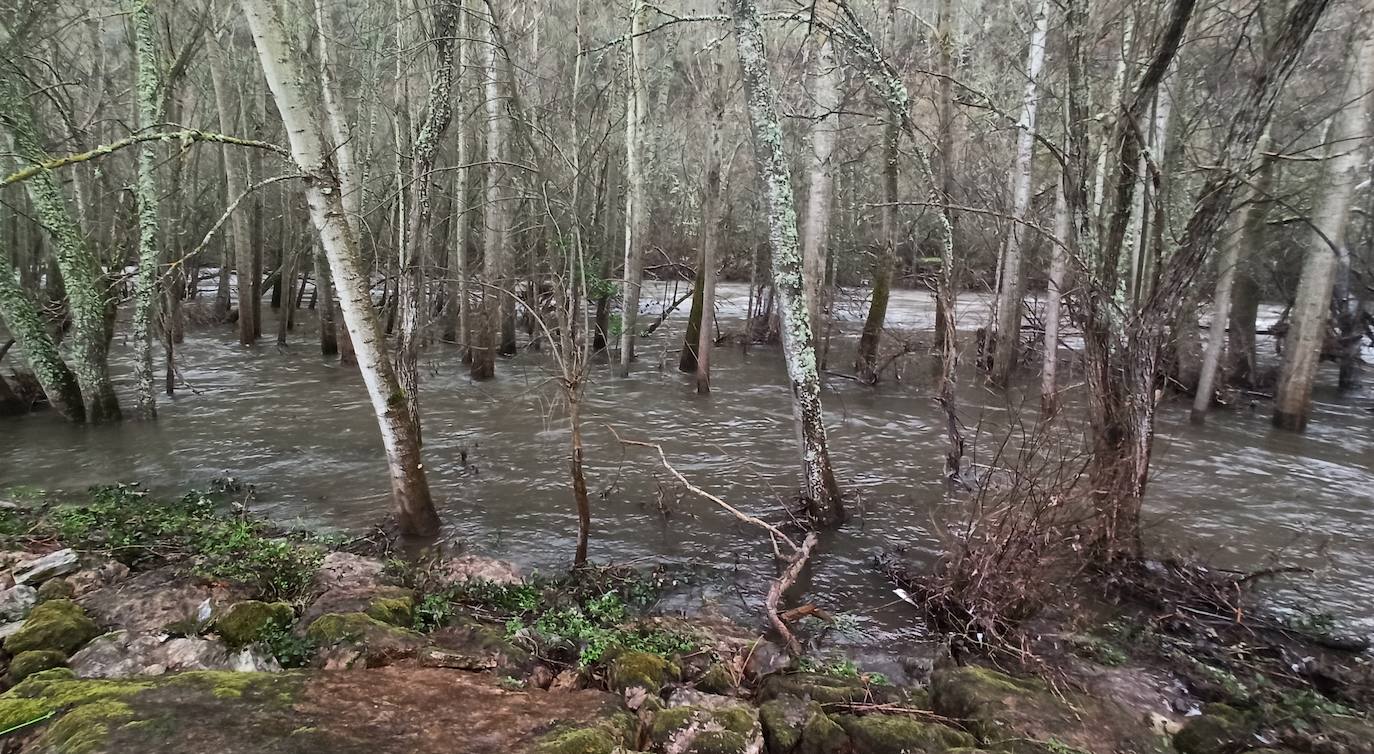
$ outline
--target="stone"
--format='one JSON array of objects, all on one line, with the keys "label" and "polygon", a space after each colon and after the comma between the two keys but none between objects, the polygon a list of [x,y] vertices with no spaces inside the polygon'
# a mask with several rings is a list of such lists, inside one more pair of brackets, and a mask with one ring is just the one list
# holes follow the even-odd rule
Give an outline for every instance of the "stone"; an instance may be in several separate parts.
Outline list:
[{"label": "stone", "polygon": [[77,598],[96,620],[106,626],[138,633],[157,633],[173,625],[183,632],[195,633],[192,629],[202,626],[233,603],[252,597],[250,588],[243,585],[202,580],[183,575],[174,567],[165,567],[137,574],[129,579],[93,590]]},{"label": "stone", "polygon": [[409,627],[413,624],[414,593],[404,593],[390,596],[380,595],[371,600],[364,612],[371,617],[388,624],[403,627]]},{"label": "stone", "polygon": [[53,578],[43,583],[37,590],[37,602],[44,602],[55,599],[73,599],[76,595],[76,591],[72,584],[65,578]]},{"label": "stone", "polygon": [[5,640],[4,646],[12,655],[31,650],[54,650],[70,654],[100,634],[100,630],[80,606],[70,600],[52,600],[35,607],[19,630]]},{"label": "stone", "polygon": [[65,666],[68,657],[63,653],[55,650],[31,650],[20,653],[11,659],[9,669],[9,679],[12,683],[16,683],[38,672]]},{"label": "stone", "polygon": [[[366,613],[383,622],[409,627],[410,621],[407,616],[414,606],[414,591],[378,583],[336,586],[319,593],[303,610],[300,621],[301,626],[308,626],[322,615],[333,613]],[[404,623],[392,623],[403,619]]]},{"label": "stone", "polygon": [[281,669],[274,659],[250,649],[232,653],[224,643],[213,639],[182,637],[170,638],[161,634],[116,631],[97,638],[70,658],[68,665],[78,678],[119,678],[137,676],[154,676],[173,671],[213,670],[251,672],[277,672]]},{"label": "stone", "polygon": [[828,715],[821,713],[811,715],[803,728],[801,742],[797,754],[845,754],[851,751],[850,739],[846,731]]},{"label": "stone", "polygon": [[17,584],[6,589],[0,593],[0,622],[11,622],[24,620],[38,601],[38,591],[29,585]]},{"label": "stone", "polygon": [[291,605],[283,602],[269,603],[253,600],[249,600],[232,604],[214,621],[214,629],[229,647],[240,647],[257,641],[266,629],[275,624],[283,629],[289,628],[296,617]]},{"label": "stone", "polygon": [[413,653],[426,643],[424,637],[415,632],[384,623],[364,614],[364,613],[323,614],[306,628],[305,636],[321,646],[350,645],[359,645],[365,648],[365,654],[370,661],[374,659],[386,659]]},{"label": "stone", "polygon": [[505,674],[521,675],[529,668],[534,659],[529,651],[511,642],[503,624],[487,623],[469,617],[457,619],[450,624],[431,633],[428,637],[430,643],[439,648],[476,658]]},{"label": "stone", "polygon": [[1238,710],[1223,704],[1208,704],[1202,709],[1203,714],[1189,719],[1173,739],[1174,748],[1182,754],[1226,754],[1240,749],[1254,740],[1253,735],[1256,729],[1254,722]]},{"label": "stone", "polygon": [[769,674],[763,681],[758,694],[761,699],[771,699],[784,694],[812,700],[824,704],[850,703],[873,700],[874,695],[883,693],[883,689],[866,685],[860,678],[841,677],[812,673]]},{"label": "stone", "polygon": [[729,695],[734,693],[737,689],[735,678],[728,668],[722,663],[717,662],[709,665],[706,669],[694,682],[695,688],[708,693]]},{"label": "stone", "polygon": [[26,563],[14,569],[13,577],[16,584],[27,584],[36,586],[51,578],[75,572],[79,567],[79,559],[75,551],[69,548],[64,548]]},{"label": "stone", "polygon": [[522,579],[518,567],[507,561],[468,554],[446,558],[438,563],[434,572],[443,585],[460,584],[469,581],[480,581],[506,585],[522,583]]},{"label": "stone", "polygon": [[67,577],[66,581],[72,586],[75,596],[79,597],[101,588],[121,581],[128,577],[130,573],[128,566],[113,559],[109,559],[90,567],[85,568]]},{"label": "stone", "polygon": [[674,664],[662,657],[647,652],[631,651],[621,651],[610,661],[607,678],[609,688],[615,692],[622,693],[631,688],[642,687],[652,693],[658,693],[666,683],[678,679],[681,670]]},{"label": "stone", "polygon": [[766,747],[768,754],[790,754],[796,750],[802,738],[802,729],[813,714],[821,713],[821,706],[789,694],[784,694],[765,702],[759,708],[759,717]]},{"label": "stone", "polygon": [[23,621],[16,621],[0,625],[0,643],[2,643],[11,636],[23,628]]},{"label": "stone", "polygon": [[951,748],[974,746],[976,742],[969,734],[938,723],[920,721],[910,717],[878,714],[861,716],[841,715],[834,718],[848,735],[855,749],[870,754],[942,754]]},{"label": "stone", "polygon": [[346,552],[336,551],[328,553],[317,570],[311,586],[311,593],[318,595],[333,589],[342,588],[376,587],[384,584],[383,576],[386,564],[381,560]]},{"label": "stone", "polygon": [[748,704],[728,699],[726,703],[715,707],[689,706],[670,707],[654,713],[649,726],[649,738],[658,750],[686,754],[755,754],[763,750],[763,735],[757,710]]}]

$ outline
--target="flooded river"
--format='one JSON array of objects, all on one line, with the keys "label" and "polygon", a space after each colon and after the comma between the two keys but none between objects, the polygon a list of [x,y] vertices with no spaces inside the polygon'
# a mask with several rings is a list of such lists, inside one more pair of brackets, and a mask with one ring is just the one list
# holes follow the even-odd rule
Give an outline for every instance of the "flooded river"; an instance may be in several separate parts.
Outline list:
[{"label": "flooded river", "polygon": [[[179,356],[188,388],[162,405],[160,421],[94,428],[72,427],[44,414],[0,423],[0,484],[68,488],[127,479],[170,491],[228,475],[257,487],[257,508],[279,521],[323,528],[357,529],[375,522],[386,507],[387,485],[376,428],[356,373],[320,356],[308,319],[285,349],[268,340],[254,351],[241,350],[228,327],[191,332]],[[795,486],[796,451],[780,353],[775,348],[723,346],[714,358],[713,394],[699,398],[675,367],[682,326],[680,313],[645,343],[633,377],[621,380],[601,366],[588,390],[585,429],[594,514],[591,556],[601,562],[667,561],[700,566],[703,575],[675,599],[680,608],[708,600],[756,619],[761,589],[771,572],[766,541],[678,486],[645,449],[620,449],[605,425],[630,438],[661,442],[674,465],[695,483],[768,520],[785,520],[780,504]],[[1370,394],[1339,396],[1323,382],[1309,431],[1301,436],[1270,430],[1267,404],[1216,413],[1205,429],[1190,426],[1182,402],[1164,406],[1148,505],[1152,541],[1233,567],[1258,567],[1274,556],[1319,569],[1307,589],[1331,608],[1374,630],[1374,416]],[[481,552],[514,560],[528,569],[556,570],[570,563],[576,525],[567,473],[568,426],[540,354],[499,362],[497,381],[474,385],[449,345],[426,351],[422,397],[428,473],[450,536]],[[840,641],[858,655],[909,648],[923,639],[918,619],[871,569],[872,553],[899,545],[927,558],[936,550],[933,521],[942,514],[943,434],[930,395],[928,356],[913,356],[903,378],[872,389],[835,377],[824,397],[838,475],[861,509],[843,529],[826,537],[809,579],[806,598],[846,618]],[[967,424],[1005,425],[1009,400],[966,381],[959,397]],[[905,291],[894,297],[892,320],[900,327],[930,328],[930,298]],[[742,286],[726,286],[720,311],[726,331],[738,331],[746,294]],[[961,328],[972,329],[985,314],[976,300],[963,302]],[[837,344],[829,363],[846,371],[848,352]]]}]

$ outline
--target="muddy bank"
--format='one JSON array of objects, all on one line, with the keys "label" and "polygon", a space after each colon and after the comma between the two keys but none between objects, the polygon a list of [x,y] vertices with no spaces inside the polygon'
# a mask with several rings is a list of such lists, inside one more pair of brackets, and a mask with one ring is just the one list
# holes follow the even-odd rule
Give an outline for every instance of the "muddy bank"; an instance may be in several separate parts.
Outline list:
[{"label": "muddy bank", "polygon": [[[1079,615],[1037,633],[1075,651],[1038,655],[1056,663],[1027,674],[995,669],[965,650],[943,655],[912,684],[895,685],[883,675],[830,656],[788,657],[759,628],[706,612],[685,618],[656,614],[662,588],[678,574],[606,567],[558,578],[523,575],[511,564],[457,551],[399,558],[382,538],[332,539],[277,530],[237,512],[217,496],[193,493],[176,500],[156,499],[133,487],[111,487],[60,505],[27,499],[0,511],[5,589],[0,597],[5,692],[0,695],[0,747],[7,752],[528,752],[579,754],[643,751],[665,754],[974,752],[1224,754],[1249,751],[1331,754],[1369,753],[1374,734],[1357,679],[1343,678],[1334,694],[1301,694],[1271,666],[1264,677],[1232,677],[1214,654],[1237,649],[1226,635],[1193,642],[1193,656],[1216,673],[1182,674],[1136,634],[1150,627],[1126,615]],[[1366,655],[1349,651],[1350,667],[1369,667]]]}]

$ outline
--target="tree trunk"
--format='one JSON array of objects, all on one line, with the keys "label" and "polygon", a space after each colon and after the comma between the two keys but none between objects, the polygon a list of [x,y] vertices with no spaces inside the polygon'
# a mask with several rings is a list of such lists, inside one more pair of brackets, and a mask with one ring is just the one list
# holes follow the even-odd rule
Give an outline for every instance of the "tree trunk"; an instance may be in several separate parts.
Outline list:
[{"label": "tree trunk", "polygon": [[[460,122],[455,137],[455,157],[458,168],[454,179],[452,209],[449,220],[451,233],[447,268],[449,278],[447,290],[449,294],[445,310],[444,339],[459,345],[460,359],[468,359],[469,325],[468,275],[467,249],[470,225],[467,214],[468,190],[470,177],[468,136],[466,124]],[[469,69],[468,51],[471,46],[466,42],[469,26],[464,0],[456,0],[457,8],[456,58],[461,72]],[[460,82],[456,90],[455,99],[462,108],[464,93]]]},{"label": "tree trunk", "polygon": [[486,183],[485,188],[483,269],[481,298],[483,312],[479,335],[475,344],[470,373],[474,380],[487,380],[495,377],[495,358],[506,328],[505,300],[510,298],[512,263],[509,245],[510,200],[506,195],[507,170],[500,164],[505,158],[506,124],[506,102],[499,65],[499,53],[492,19],[488,22],[479,21],[484,30],[483,45],[487,124],[486,147]]},{"label": "tree trunk", "polygon": [[1239,249],[1233,280],[1232,300],[1228,322],[1228,340],[1226,352],[1225,382],[1233,386],[1249,388],[1254,386],[1257,375],[1256,330],[1260,300],[1259,271],[1244,263],[1251,255],[1257,257],[1263,248],[1269,196],[1275,177],[1275,159],[1264,159],[1253,179],[1252,203],[1246,210],[1242,231],[1244,238]]},{"label": "tree trunk", "polygon": [[[1268,189],[1265,177],[1269,172],[1266,166],[1269,161],[1263,154],[1269,149],[1270,139],[1267,131],[1257,146],[1259,166],[1254,190],[1250,192],[1248,203],[1238,225],[1224,241],[1218,261],[1218,273],[1206,350],[1199,375],[1197,389],[1190,416],[1192,423],[1205,424],[1207,414],[1215,397],[1217,378],[1227,342],[1226,328],[1232,320],[1232,308],[1235,285],[1242,263],[1246,259],[1250,248],[1261,243],[1261,237],[1250,233],[1256,229],[1256,213],[1261,223]],[[1252,326],[1250,340],[1253,345],[1253,326]]]},{"label": "tree trunk", "polygon": [[[258,313],[253,305],[255,272],[254,255],[251,243],[251,231],[246,213],[236,210],[229,217],[229,237],[232,243],[233,263],[236,273],[239,317],[237,322],[240,346],[254,346],[259,328],[254,320]],[[229,42],[228,35],[209,44],[209,63],[220,129],[224,133],[237,133],[242,131],[239,119],[235,117],[229,97],[229,87],[225,78],[225,56],[220,46]],[[228,202],[236,201],[247,189],[245,156],[233,145],[222,146],[227,198]]]},{"label": "tree trunk", "polygon": [[[153,333],[159,295],[159,273],[160,265],[158,192],[155,177],[157,157],[155,142],[145,142],[139,145],[136,188],[139,236],[139,244],[133,338],[135,352],[134,365],[138,413],[145,421],[157,418],[153,364]],[[161,121],[159,102],[160,89],[158,60],[153,25],[153,13],[145,0],[138,0],[135,4],[132,18],[135,35],[137,121],[141,129],[155,129]]]},{"label": "tree trunk", "polygon": [[1341,100],[1347,105],[1336,114],[1326,141],[1328,145],[1322,184],[1324,193],[1311,215],[1312,232],[1292,312],[1291,324],[1284,343],[1284,355],[1275,394],[1274,427],[1297,432],[1304,431],[1309,420],[1312,390],[1330,323],[1333,285],[1345,244],[1345,230],[1355,189],[1363,162],[1361,145],[1368,130],[1371,98],[1369,93],[1374,84],[1374,35],[1368,27],[1374,19],[1366,18],[1363,22]]},{"label": "tree trunk", "polygon": [[703,202],[702,257],[701,261],[702,313],[698,336],[695,381],[697,393],[703,395],[710,393],[710,360],[715,341],[715,306],[722,197],[722,140],[726,103],[724,64],[717,55],[713,63],[708,131],[706,137],[705,184]]},{"label": "tree trunk", "polygon": [[831,162],[840,125],[841,72],[837,62],[833,40],[824,31],[816,30],[813,35],[816,42],[810,51],[807,81],[810,85],[812,105],[811,148],[805,221],[802,233],[802,242],[807,301],[813,333],[821,332],[826,300],[827,247],[832,208],[834,166]]},{"label": "tree trunk", "polygon": [[415,140],[412,151],[409,215],[400,273],[399,289],[401,320],[396,359],[398,377],[408,400],[406,407],[417,437],[422,437],[419,408],[418,366],[424,301],[423,249],[429,235],[432,213],[430,178],[441,139],[452,118],[452,94],[454,86],[456,21],[460,10],[454,0],[442,0],[434,8],[432,40],[437,64],[432,74],[426,107],[427,116]]},{"label": "tree trunk", "polygon": [[937,137],[938,172],[933,177],[941,200],[944,228],[946,235],[942,264],[940,284],[948,290],[937,291],[934,342],[934,347],[942,356],[942,384],[951,384],[957,347],[950,341],[958,335],[953,309],[957,301],[957,294],[953,289],[955,282],[953,248],[957,224],[955,212],[951,208],[955,190],[954,163],[956,157],[954,81],[955,74],[953,21],[954,11],[953,0],[940,0],[936,29],[939,48],[938,66]]},{"label": "tree trunk", "polygon": [[1063,246],[1069,242],[1070,220],[1061,179],[1058,183],[1055,211],[1055,237],[1051,245],[1051,263],[1049,273],[1044,319],[1043,357],[1041,381],[1041,412],[1044,417],[1057,414],[1059,407],[1059,394],[1057,373],[1061,317],[1061,305],[1068,276],[1068,254]]},{"label": "tree trunk", "polygon": [[638,314],[642,284],[643,260],[647,214],[646,169],[644,162],[644,132],[647,116],[647,96],[644,79],[643,25],[646,6],[643,0],[635,0],[632,10],[630,32],[625,146],[626,150],[626,178],[627,184],[625,214],[626,231],[624,268],[620,370],[621,376],[628,376],[637,338]]},{"label": "tree trunk", "polygon": [[1048,21],[1048,0],[1040,0],[1037,4],[1029,47],[1027,69],[1027,80],[1018,132],[1016,162],[1012,179],[1013,204],[1000,273],[1001,286],[995,304],[995,317],[989,337],[992,353],[989,376],[993,384],[1006,387],[1020,352],[1020,331],[1023,289],[1022,261],[1025,239],[1029,232],[1023,225],[1030,205],[1035,136],[1039,101],[1038,78],[1044,60]]},{"label": "tree trunk", "polygon": [[[117,421],[121,418],[120,407],[109,375],[108,352],[114,302],[110,294],[110,286],[98,260],[68,209],[64,192],[50,171],[44,170],[23,183],[41,223],[52,236],[58,270],[65,288],[72,328],[71,334],[73,370],[81,390],[86,422],[96,424]],[[42,147],[31,103],[17,88],[19,82],[12,76],[0,77],[0,122],[10,135],[11,151],[23,162],[40,163],[50,158]]]},{"label": "tree trunk", "polygon": [[50,405],[69,421],[79,423],[85,421],[84,408],[80,386],[75,375],[63,360],[37,306],[27,292],[21,287],[13,269],[9,249],[0,248],[0,316],[8,332],[18,343],[26,362],[34,373]]},{"label": "tree trunk", "polygon": [[[898,217],[899,185],[899,146],[901,131],[900,114],[889,110],[885,115],[885,125],[883,145],[884,165],[882,177],[883,195],[880,248],[873,270],[873,290],[869,308],[858,346],[855,367],[856,374],[864,383],[877,384],[877,358],[889,300],[901,225]],[[896,5],[895,0],[888,0],[884,18],[884,36],[887,47],[891,50],[895,35]]]},{"label": "tree trunk", "polygon": [[766,202],[774,284],[782,312],[782,338],[802,459],[803,492],[812,517],[825,524],[834,524],[844,519],[843,503],[830,461],[821,401],[814,340],[805,301],[801,254],[788,162],[784,150],[776,93],[769,70],[757,6],[753,0],[731,0],[736,38],[762,193]]},{"label": "tree trunk", "polygon": [[305,177],[305,191],[312,218],[330,262],[345,321],[357,353],[359,366],[378,420],[390,471],[395,515],[403,533],[430,537],[439,530],[439,520],[431,499],[417,437],[404,409],[406,398],[391,366],[372,304],[368,277],[363,267],[357,240],[343,205],[341,188],[322,138],[321,119],[312,109],[302,82],[307,81],[274,7],[268,0],[240,0],[258,49],[259,59],[274,96],[291,145],[292,155]]}]

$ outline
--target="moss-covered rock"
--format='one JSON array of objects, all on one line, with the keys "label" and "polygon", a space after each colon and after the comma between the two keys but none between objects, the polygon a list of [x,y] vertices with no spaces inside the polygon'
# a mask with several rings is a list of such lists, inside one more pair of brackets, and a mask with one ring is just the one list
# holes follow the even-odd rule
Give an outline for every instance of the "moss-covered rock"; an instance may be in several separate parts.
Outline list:
[{"label": "moss-covered rock", "polygon": [[363,613],[324,614],[309,625],[305,636],[321,645],[350,644],[360,644],[383,650],[397,649],[416,646],[423,642],[423,638],[415,632],[385,623]]},{"label": "moss-covered rock", "polygon": [[1248,716],[1229,706],[1222,704],[1209,704],[1203,710],[1203,714],[1189,719],[1180,731],[1174,736],[1174,747],[1182,754],[1227,754],[1251,743],[1257,726]]},{"label": "moss-covered rock", "polygon": [[65,666],[68,657],[63,653],[56,650],[30,650],[17,655],[10,661],[9,675],[12,682],[18,682],[34,674],[42,671]]},{"label": "moss-covered rock", "polygon": [[761,742],[762,734],[757,710],[742,702],[711,708],[692,706],[671,707],[655,713],[649,727],[649,738],[659,750],[681,752],[685,754],[745,754]]},{"label": "moss-covered rock", "polygon": [[759,699],[771,699],[786,694],[806,699],[811,699],[822,704],[835,704],[868,701],[887,701],[896,692],[895,688],[887,686],[874,686],[857,677],[846,677],[815,673],[781,673],[766,676],[759,690]]},{"label": "moss-covered rock", "polygon": [[798,754],[841,754],[850,751],[850,740],[846,731],[834,719],[823,713],[812,715],[804,726]]},{"label": "moss-covered rock", "polygon": [[7,638],[4,645],[6,650],[15,655],[31,650],[54,650],[69,655],[102,632],[76,602],[66,599],[55,599],[36,606],[19,631]]},{"label": "moss-covered rock", "polygon": [[695,688],[708,693],[726,695],[734,694],[737,689],[735,677],[723,663],[716,662],[708,666],[694,682]]},{"label": "moss-covered rock", "polygon": [[365,611],[367,615],[375,619],[392,625],[404,627],[410,626],[413,621],[414,597],[409,593],[390,596],[380,596],[372,600]]},{"label": "moss-covered rock", "polygon": [[919,721],[909,717],[890,715],[868,715],[860,717],[851,715],[840,715],[836,719],[840,726],[846,731],[856,750],[872,754],[943,754],[950,748],[974,746],[975,741],[971,735],[937,723]]},{"label": "moss-covered rock", "polygon": [[646,652],[624,651],[616,655],[610,662],[607,678],[610,689],[617,692],[622,692],[629,688],[642,687],[653,693],[658,693],[666,683],[677,680],[680,675],[680,667],[660,656]]},{"label": "moss-covered rock", "polygon": [[802,728],[813,714],[821,711],[819,705],[789,694],[784,694],[763,703],[759,708],[759,717],[768,754],[789,754],[796,749],[802,739]]},{"label": "moss-covered rock", "polygon": [[75,595],[75,588],[66,578],[55,578],[44,582],[37,588],[37,599],[39,603],[45,602],[57,599],[73,599]]},{"label": "moss-covered rock", "polygon": [[635,742],[638,725],[637,718],[627,713],[620,713],[591,726],[560,730],[543,737],[535,747],[536,754],[611,754],[624,751]]},{"label": "moss-covered rock", "polygon": [[258,640],[271,625],[289,627],[295,618],[294,611],[291,605],[283,602],[270,603],[252,600],[232,604],[222,615],[215,620],[214,629],[230,647],[240,647]]}]

